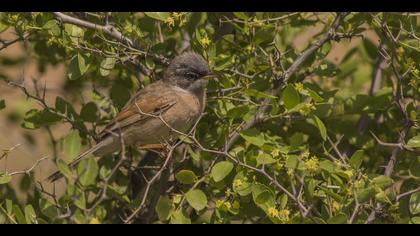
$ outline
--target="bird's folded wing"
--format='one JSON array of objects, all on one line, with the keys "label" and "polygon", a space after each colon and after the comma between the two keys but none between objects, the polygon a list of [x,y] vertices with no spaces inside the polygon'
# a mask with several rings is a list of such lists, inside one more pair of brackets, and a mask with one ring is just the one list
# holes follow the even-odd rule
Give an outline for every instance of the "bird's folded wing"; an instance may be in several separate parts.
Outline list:
[{"label": "bird's folded wing", "polygon": [[176,104],[177,98],[173,90],[166,85],[158,82],[149,86],[137,93],[117,115],[112,123],[105,127],[105,129],[100,133],[101,138],[109,134],[118,133],[126,127],[131,125],[139,121],[144,122],[148,119],[155,118],[163,113]]}]

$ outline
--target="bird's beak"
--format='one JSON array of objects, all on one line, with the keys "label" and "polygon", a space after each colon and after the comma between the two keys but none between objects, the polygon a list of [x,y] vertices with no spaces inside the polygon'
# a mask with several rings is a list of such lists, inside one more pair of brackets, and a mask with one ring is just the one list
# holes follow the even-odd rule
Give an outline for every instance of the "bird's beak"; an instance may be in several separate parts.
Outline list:
[{"label": "bird's beak", "polygon": [[209,74],[205,76],[204,76],[200,78],[203,79],[208,80],[217,78],[217,74],[213,73]]}]

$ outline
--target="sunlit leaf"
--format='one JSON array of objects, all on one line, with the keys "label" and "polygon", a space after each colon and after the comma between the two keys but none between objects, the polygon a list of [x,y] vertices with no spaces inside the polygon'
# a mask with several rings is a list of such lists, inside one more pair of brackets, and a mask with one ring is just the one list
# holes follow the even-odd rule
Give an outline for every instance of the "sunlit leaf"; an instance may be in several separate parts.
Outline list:
[{"label": "sunlit leaf", "polygon": [[420,212],[420,192],[416,192],[418,193],[413,193],[410,197],[409,206],[410,212],[414,215],[419,214]]},{"label": "sunlit leaf", "polygon": [[160,196],[155,208],[157,214],[159,219],[162,221],[164,221],[168,220],[174,210],[172,202],[168,197],[164,196]]},{"label": "sunlit leaf", "polygon": [[168,12],[145,12],[145,15],[154,19],[162,21],[166,21],[170,16]]},{"label": "sunlit leaf", "polygon": [[282,100],[286,108],[290,110],[291,109],[295,107],[296,105],[300,103],[300,97],[298,93],[292,85],[288,85],[283,91],[281,96],[281,100]]},{"label": "sunlit leaf", "polygon": [[327,131],[325,126],[323,122],[315,115],[313,117],[316,125],[318,128],[320,132],[320,134],[323,140],[325,141],[327,137]]},{"label": "sunlit leaf", "polygon": [[189,170],[182,170],[178,172],[175,177],[180,183],[187,184],[192,184],[196,181],[197,177],[193,171]]},{"label": "sunlit leaf", "polygon": [[259,147],[261,147],[263,144],[264,146],[265,141],[263,133],[254,128],[252,128],[240,132],[240,136],[246,140],[246,141]]},{"label": "sunlit leaf", "polygon": [[222,180],[232,171],[233,167],[234,167],[232,163],[227,161],[222,161],[215,164],[212,169],[210,175],[216,183]]},{"label": "sunlit leaf", "polygon": [[416,136],[410,139],[407,143],[407,147],[414,148],[420,148],[420,135]]},{"label": "sunlit leaf", "polygon": [[200,190],[199,189],[195,189],[186,193],[185,196],[187,201],[195,210],[199,211],[203,209],[207,206],[207,198],[205,194]]}]

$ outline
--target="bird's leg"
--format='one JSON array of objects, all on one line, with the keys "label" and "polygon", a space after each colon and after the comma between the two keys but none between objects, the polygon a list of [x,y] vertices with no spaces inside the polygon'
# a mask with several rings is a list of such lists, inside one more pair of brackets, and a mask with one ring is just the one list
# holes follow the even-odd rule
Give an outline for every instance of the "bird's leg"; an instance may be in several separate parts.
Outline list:
[{"label": "bird's leg", "polygon": [[146,144],[144,145],[139,145],[138,148],[144,150],[150,151],[158,154],[163,157],[167,157],[166,156],[168,153],[169,148],[168,147],[166,144]]}]

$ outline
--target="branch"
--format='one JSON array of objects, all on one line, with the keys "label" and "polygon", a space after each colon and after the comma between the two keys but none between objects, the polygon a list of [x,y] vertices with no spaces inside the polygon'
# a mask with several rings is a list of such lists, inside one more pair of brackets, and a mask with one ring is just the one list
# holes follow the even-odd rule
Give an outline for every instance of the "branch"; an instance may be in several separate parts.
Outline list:
[{"label": "branch", "polygon": [[417,192],[420,192],[420,187],[417,187],[417,188],[406,192],[398,195],[397,194],[396,201],[398,201],[402,198],[410,195]]},{"label": "branch", "polygon": [[32,33],[30,32],[26,32],[28,33],[24,33],[24,35],[17,38],[9,41],[5,41],[0,39],[0,51],[8,47],[17,42],[26,40]]},{"label": "branch", "polygon": [[150,189],[153,184],[161,175],[166,168],[169,163],[170,160],[176,147],[182,143],[182,141],[179,141],[171,147],[169,151],[163,164],[160,169],[147,183],[144,194],[142,198],[142,200],[139,206],[133,211],[131,215],[124,219],[124,223],[128,224],[132,222],[145,205],[147,197],[149,194]]},{"label": "branch", "polygon": [[127,47],[133,51],[139,52],[146,56],[150,56],[156,61],[160,63],[165,65],[169,64],[169,59],[161,55],[149,53],[144,50],[131,39],[125,36],[120,32],[113,26],[108,24],[109,25],[101,25],[90,22],[73,17],[60,12],[53,12],[55,18],[63,23],[66,23],[79,26],[84,28],[101,32],[123,43]]},{"label": "branch", "polygon": [[11,176],[21,174],[29,174],[35,167],[39,165],[39,163],[48,158],[48,156],[46,156],[36,161],[31,167],[26,170],[13,172],[8,174]]},{"label": "branch", "polygon": [[99,31],[104,33],[116,39],[125,43],[129,46],[134,46],[133,41],[130,39],[122,35],[114,26],[110,25],[103,26],[83,20],[64,14],[60,12],[53,12],[53,13],[57,19],[64,23],[67,23],[75,25],[89,29]]},{"label": "branch", "polygon": [[[283,86],[298,69],[310,56],[324,44],[329,41],[333,39],[336,31],[342,21],[348,13],[337,13],[337,15],[333,22],[327,31],[316,43],[312,45],[301,54],[276,82],[270,94],[273,96],[277,96],[280,92],[282,90]],[[254,126],[263,120],[264,115],[268,109],[271,99],[267,97],[263,102],[261,106],[256,113],[253,119],[243,125],[240,130],[237,131],[233,134],[225,146],[225,150],[229,150],[236,142],[240,138],[239,131],[248,129]]]},{"label": "branch", "polygon": [[[397,105],[397,107],[400,111],[403,117],[403,128],[398,139],[398,144],[393,150],[389,160],[385,168],[384,175],[389,177],[392,175],[398,155],[402,149],[403,151],[402,145],[404,145],[407,133],[413,124],[410,120],[405,106],[403,101],[404,97],[402,86],[403,77],[398,71],[394,62],[398,62],[398,59],[396,51],[397,40],[393,35],[389,29],[386,20],[383,20],[381,27],[385,38],[389,40],[390,42],[392,52],[391,55],[390,64],[393,72],[397,79],[397,84],[393,95],[394,101]],[[366,224],[372,223],[376,218],[376,213],[382,209],[382,203],[377,203],[375,207],[372,211],[365,223]]]},{"label": "branch", "polygon": [[381,141],[371,130],[370,132],[371,134],[378,143],[380,146],[391,147],[402,149],[407,151],[412,152],[416,154],[420,154],[420,152],[414,149],[408,147],[401,142],[397,143],[390,143]]}]

